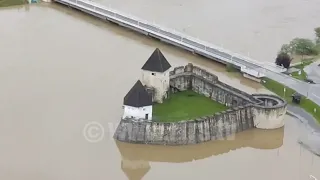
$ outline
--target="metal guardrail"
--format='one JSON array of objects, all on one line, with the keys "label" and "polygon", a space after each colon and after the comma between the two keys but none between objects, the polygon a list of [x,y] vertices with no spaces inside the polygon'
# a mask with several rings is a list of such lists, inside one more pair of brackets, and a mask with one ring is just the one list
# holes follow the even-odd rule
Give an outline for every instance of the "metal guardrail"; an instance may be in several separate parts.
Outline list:
[{"label": "metal guardrail", "polygon": [[256,61],[250,58],[244,56],[219,47],[181,33],[177,31],[164,28],[154,23],[150,23],[133,16],[119,12],[110,8],[108,8],[93,2],[84,0],[54,0],[56,1],[69,6],[74,6],[79,9],[80,7],[84,10],[90,11],[94,15],[98,15],[102,16],[108,20],[113,21],[117,23],[121,23],[120,25],[130,28],[142,33],[158,38],[160,37],[164,42],[169,41],[168,43],[172,44],[177,45],[193,52],[207,57],[213,59],[217,59],[221,60],[225,63],[230,63],[235,65],[244,69],[249,69],[258,73],[250,74],[251,75],[260,78],[257,69],[264,68],[272,71],[279,72],[283,72],[284,70],[282,67],[261,62]]}]

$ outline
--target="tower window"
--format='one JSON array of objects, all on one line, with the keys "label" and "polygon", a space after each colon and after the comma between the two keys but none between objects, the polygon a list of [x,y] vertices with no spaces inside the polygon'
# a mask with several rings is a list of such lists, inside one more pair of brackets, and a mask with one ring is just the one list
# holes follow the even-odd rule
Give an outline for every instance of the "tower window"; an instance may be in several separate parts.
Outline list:
[{"label": "tower window", "polygon": [[155,76],[155,73],[152,73],[153,76]]}]

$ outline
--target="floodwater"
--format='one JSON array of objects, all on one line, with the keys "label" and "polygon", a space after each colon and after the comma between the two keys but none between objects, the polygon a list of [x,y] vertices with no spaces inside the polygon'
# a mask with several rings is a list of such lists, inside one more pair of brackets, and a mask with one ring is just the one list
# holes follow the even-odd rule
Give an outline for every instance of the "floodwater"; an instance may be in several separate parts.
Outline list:
[{"label": "floodwater", "polygon": [[274,62],[276,55],[282,44],[287,43],[293,38],[298,37],[315,38],[313,28],[320,26],[320,1],[318,0],[187,0],[167,0],[163,1],[155,0],[91,0],[115,9],[165,27],[176,30],[200,39],[223,47],[250,57],[259,61],[263,61]]},{"label": "floodwater", "polygon": [[[0,179],[9,180],[102,180],[111,179],[124,180],[128,179],[135,180],[143,179],[158,180],[163,179],[174,180],[179,179],[192,180],[196,179],[251,180],[268,180],[272,179],[295,180],[309,180],[311,175],[320,179],[320,158],[305,150],[296,142],[305,131],[300,121],[287,115],[285,127],[273,131],[255,130],[244,131],[225,141],[216,141],[194,146],[175,147],[148,146],[118,143],[112,139],[113,132],[122,114],[121,108],[123,97],[139,77],[141,67],[155,48],[159,47],[173,66],[182,65],[191,62],[202,67],[219,76],[220,80],[250,93],[265,92],[260,85],[235,75],[226,74],[222,66],[131,32],[60,6],[49,4],[0,9],[0,83]],[[83,135],[83,128],[88,123],[93,121],[100,123],[106,132],[100,142],[90,144]]]}]

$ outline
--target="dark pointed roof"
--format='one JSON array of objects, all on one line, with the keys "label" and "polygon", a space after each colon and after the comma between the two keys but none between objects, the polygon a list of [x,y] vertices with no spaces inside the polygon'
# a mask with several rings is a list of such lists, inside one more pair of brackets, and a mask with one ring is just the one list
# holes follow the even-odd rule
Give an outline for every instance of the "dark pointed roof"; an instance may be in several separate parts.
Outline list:
[{"label": "dark pointed roof", "polygon": [[142,84],[140,80],[138,80],[130,90],[124,98],[124,105],[126,105],[136,107],[140,107],[152,105],[152,98],[148,93],[145,88]]},{"label": "dark pointed roof", "polygon": [[147,61],[143,66],[142,69],[145,70],[156,72],[164,72],[170,68],[171,66],[170,64],[158,48],[156,48],[154,52],[151,55]]}]

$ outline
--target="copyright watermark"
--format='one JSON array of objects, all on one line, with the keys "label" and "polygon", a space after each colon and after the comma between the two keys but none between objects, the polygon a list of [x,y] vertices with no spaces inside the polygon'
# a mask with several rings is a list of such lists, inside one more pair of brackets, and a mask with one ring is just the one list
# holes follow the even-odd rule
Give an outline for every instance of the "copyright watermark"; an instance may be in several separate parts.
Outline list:
[{"label": "copyright watermark", "polygon": [[91,143],[96,143],[102,141],[104,137],[105,133],[103,126],[99,123],[94,121],[95,122],[90,122],[85,125],[83,129],[83,135],[86,140]]},{"label": "copyright watermark", "polygon": [[87,141],[91,143],[96,143],[100,142],[104,139],[106,134],[109,135],[110,140],[113,139],[113,135],[115,132],[118,125],[118,123],[113,123],[111,122],[107,123],[108,125],[106,129],[103,126],[103,125],[98,122],[94,121],[90,122],[84,125],[83,132],[82,132],[85,139]]}]

